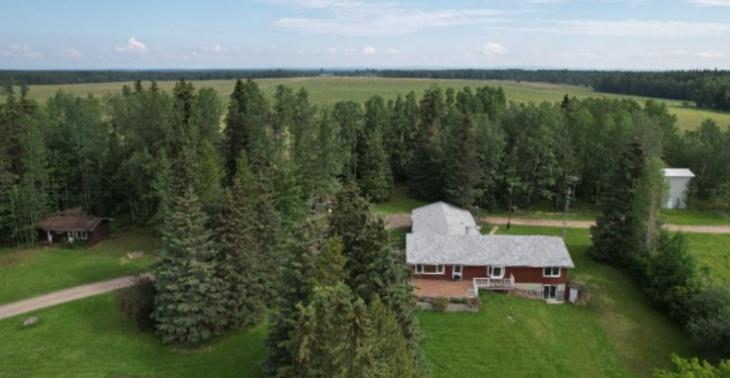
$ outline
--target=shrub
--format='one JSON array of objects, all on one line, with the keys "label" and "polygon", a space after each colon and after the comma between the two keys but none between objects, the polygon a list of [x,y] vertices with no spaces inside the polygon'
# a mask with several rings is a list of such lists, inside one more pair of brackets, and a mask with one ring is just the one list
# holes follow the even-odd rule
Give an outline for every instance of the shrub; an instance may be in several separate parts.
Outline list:
[{"label": "shrub", "polygon": [[449,299],[445,297],[435,297],[431,302],[432,307],[435,311],[444,312],[448,307],[449,303]]},{"label": "shrub", "polygon": [[156,292],[154,281],[148,276],[134,276],[132,285],[118,292],[117,296],[119,301],[120,311],[128,318],[134,321],[140,328],[146,329],[150,329],[155,325],[151,315],[154,310],[154,304]]},{"label": "shrub", "polygon": [[654,378],[696,378],[700,377],[707,378],[720,378],[730,376],[730,361],[727,360],[723,361],[716,367],[706,361],[700,362],[698,358],[690,359],[683,359],[676,355],[672,355],[672,360],[677,370],[673,372],[662,370],[655,371]]},{"label": "shrub", "polygon": [[701,294],[696,297],[694,305],[695,310],[687,325],[687,329],[694,342],[702,349],[705,356],[715,361],[730,358],[730,289],[726,287],[718,287],[709,288]]}]

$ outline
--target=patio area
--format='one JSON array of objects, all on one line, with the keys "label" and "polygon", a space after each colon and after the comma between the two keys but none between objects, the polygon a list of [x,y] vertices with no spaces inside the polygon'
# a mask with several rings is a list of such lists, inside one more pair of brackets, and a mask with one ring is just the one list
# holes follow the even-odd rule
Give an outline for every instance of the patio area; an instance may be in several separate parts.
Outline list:
[{"label": "patio area", "polygon": [[419,298],[434,298],[438,297],[455,298],[469,298],[474,297],[473,289],[473,285],[471,280],[456,281],[446,280],[420,279],[413,279],[412,283],[414,287],[414,295]]}]

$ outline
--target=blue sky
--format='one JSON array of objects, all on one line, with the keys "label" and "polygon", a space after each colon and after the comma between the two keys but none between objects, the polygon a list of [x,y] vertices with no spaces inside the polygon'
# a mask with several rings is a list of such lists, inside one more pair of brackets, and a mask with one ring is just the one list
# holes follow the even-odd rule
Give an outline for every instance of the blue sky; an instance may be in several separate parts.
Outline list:
[{"label": "blue sky", "polygon": [[370,67],[583,68],[656,70],[661,69],[730,68],[730,0],[456,0],[440,1],[374,0],[224,0],[190,1],[183,0],[69,1],[30,0],[14,1],[0,0],[0,69],[198,68],[333,67]]}]

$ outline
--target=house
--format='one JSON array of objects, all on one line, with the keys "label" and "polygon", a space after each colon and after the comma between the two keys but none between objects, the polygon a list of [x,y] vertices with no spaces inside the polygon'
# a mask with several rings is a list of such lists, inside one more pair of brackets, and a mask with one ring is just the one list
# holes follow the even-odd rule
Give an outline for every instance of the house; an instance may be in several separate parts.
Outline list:
[{"label": "house", "polygon": [[54,213],[50,215],[38,222],[37,227],[39,234],[39,240],[45,243],[52,244],[67,241],[73,242],[78,241],[85,242],[88,246],[92,246],[107,238],[109,234],[109,223],[111,219],[92,216],[87,214],[80,208],[74,208],[63,211]]},{"label": "house", "polygon": [[520,236],[482,235],[471,213],[443,202],[439,202],[412,210],[412,233],[406,235],[406,262],[413,270],[417,296],[433,296],[466,297],[474,296],[479,290],[512,291],[549,301],[563,302],[568,294],[568,270],[574,268],[572,259],[562,239],[558,237],[538,236]]},{"label": "house", "polygon": [[669,185],[669,195],[663,207],[667,209],[682,209],[686,208],[688,187],[691,179],[695,177],[692,171],[688,169],[667,168],[662,170],[663,173]]}]

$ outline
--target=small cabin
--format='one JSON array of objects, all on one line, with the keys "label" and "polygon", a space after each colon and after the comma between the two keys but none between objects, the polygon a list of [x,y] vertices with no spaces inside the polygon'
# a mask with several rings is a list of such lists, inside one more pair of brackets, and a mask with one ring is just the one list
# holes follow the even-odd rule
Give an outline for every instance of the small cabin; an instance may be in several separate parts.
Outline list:
[{"label": "small cabin", "polygon": [[690,180],[695,177],[692,171],[688,169],[667,168],[662,170],[665,177],[669,185],[669,194],[663,208],[670,209],[684,209],[687,205],[687,196]]},{"label": "small cabin", "polygon": [[109,223],[111,219],[93,216],[86,213],[80,208],[75,208],[51,214],[40,221],[37,225],[37,230],[39,234],[39,239],[42,243],[53,244],[57,244],[65,241],[72,242],[81,242],[89,246],[97,244],[107,238],[109,234]]}]

